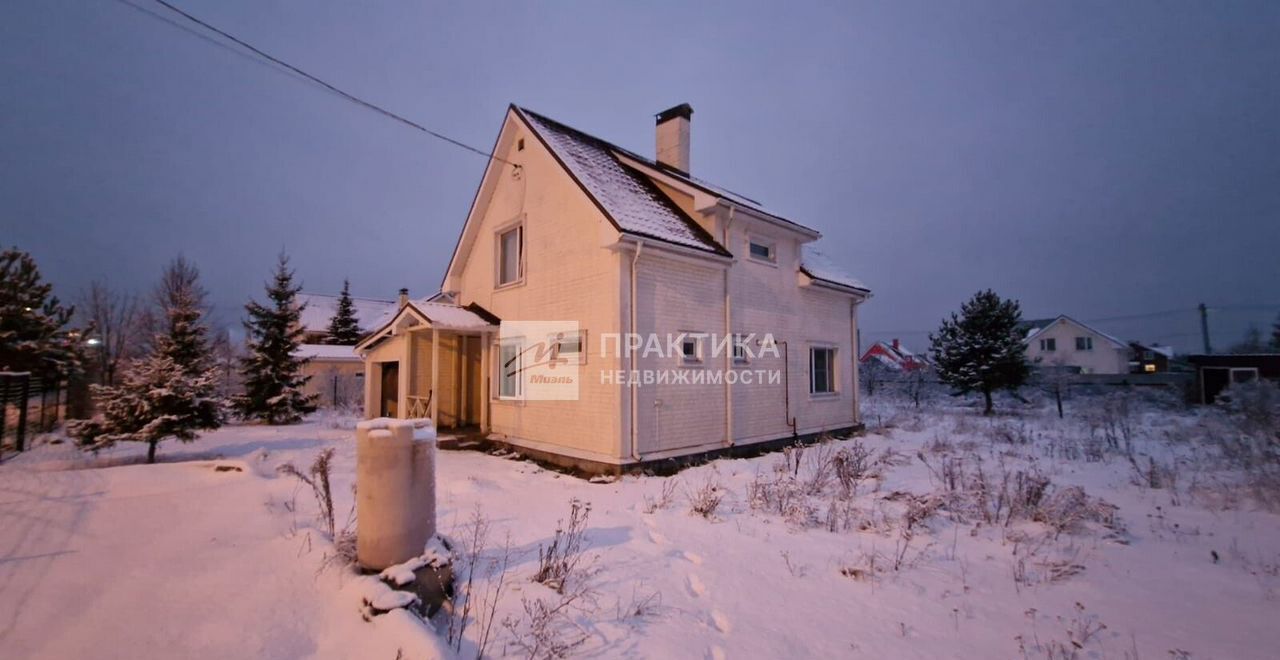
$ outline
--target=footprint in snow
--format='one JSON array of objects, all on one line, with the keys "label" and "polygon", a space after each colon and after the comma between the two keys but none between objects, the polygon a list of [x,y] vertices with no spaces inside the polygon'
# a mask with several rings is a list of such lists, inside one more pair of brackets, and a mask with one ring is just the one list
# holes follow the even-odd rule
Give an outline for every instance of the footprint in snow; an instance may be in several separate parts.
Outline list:
[{"label": "footprint in snow", "polygon": [[717,646],[713,646],[708,649],[707,656],[705,656],[711,660],[725,660],[727,657],[725,650],[721,647]]},{"label": "footprint in snow", "polygon": [[660,545],[665,544],[667,540],[665,536],[655,530],[648,530],[648,536],[651,542]]},{"label": "footprint in snow", "polygon": [[695,565],[700,565],[704,562],[701,556],[695,553],[687,551],[683,551],[679,554],[686,560]]},{"label": "footprint in snow", "polygon": [[731,630],[732,627],[729,618],[721,612],[717,610],[712,610],[710,613],[711,621],[715,628],[722,633],[728,634]]},{"label": "footprint in snow", "polygon": [[704,583],[694,574],[687,575],[687,585],[690,592],[693,596],[698,597],[702,596],[706,590]]}]

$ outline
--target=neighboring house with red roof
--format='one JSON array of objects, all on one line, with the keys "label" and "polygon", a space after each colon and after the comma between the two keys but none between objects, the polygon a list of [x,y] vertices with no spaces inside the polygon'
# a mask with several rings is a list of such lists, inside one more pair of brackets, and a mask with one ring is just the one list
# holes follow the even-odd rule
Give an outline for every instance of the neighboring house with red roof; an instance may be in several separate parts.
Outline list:
[{"label": "neighboring house with red roof", "polygon": [[873,360],[891,369],[902,371],[912,371],[929,368],[930,364],[925,357],[916,354],[902,346],[899,340],[895,338],[890,342],[877,342],[865,351],[859,360],[865,365]]},{"label": "neighboring house with red roof", "polygon": [[[683,103],[656,116],[656,158],[645,157],[523,108],[510,105],[438,294],[427,300],[406,302],[356,347],[366,362],[366,414],[429,415],[442,427],[473,428],[529,454],[594,471],[615,471],[628,467],[859,426],[856,343],[858,306],[870,297],[869,289],[814,246],[821,233],[689,174],[691,107]],[[500,320],[509,327],[513,321],[564,320],[581,328],[573,337],[551,340],[553,348],[576,356],[577,390],[574,400],[536,400],[528,395],[525,356],[543,337],[499,337]],[[602,350],[610,337],[678,336],[677,354]],[[670,380],[638,382],[624,376],[651,373]],[[767,333],[776,341],[767,352],[759,343]]]},{"label": "neighboring house with red roof", "polygon": [[1130,374],[1130,361],[1132,350],[1128,343],[1065,315],[1061,315],[1055,318],[1024,321],[1022,325],[1028,360],[1034,365],[1044,367],[1072,368],[1082,373],[1111,374]]}]

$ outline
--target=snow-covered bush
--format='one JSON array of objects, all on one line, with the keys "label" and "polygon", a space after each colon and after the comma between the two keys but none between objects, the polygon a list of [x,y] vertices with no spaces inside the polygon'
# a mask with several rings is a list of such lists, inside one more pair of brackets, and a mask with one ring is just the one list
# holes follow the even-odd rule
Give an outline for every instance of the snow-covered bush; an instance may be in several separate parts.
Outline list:
[{"label": "snow-covered bush", "polygon": [[687,494],[690,506],[690,512],[709,519],[713,518],[723,499],[724,493],[713,473],[707,475],[702,484]]},{"label": "snow-covered bush", "polygon": [[546,585],[561,594],[565,591],[567,584],[579,575],[580,571],[585,569],[583,564],[584,556],[586,527],[591,510],[591,505],[574,498],[570,503],[571,510],[567,525],[558,523],[550,544],[545,548],[539,547],[539,567],[531,580]]}]

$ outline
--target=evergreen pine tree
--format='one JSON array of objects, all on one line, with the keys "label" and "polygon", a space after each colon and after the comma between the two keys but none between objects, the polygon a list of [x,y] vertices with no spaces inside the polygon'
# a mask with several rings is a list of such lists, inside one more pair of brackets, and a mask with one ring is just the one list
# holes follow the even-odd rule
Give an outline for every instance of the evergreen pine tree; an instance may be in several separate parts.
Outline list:
[{"label": "evergreen pine tree", "polygon": [[349,292],[349,282],[344,279],[344,285],[338,301],[335,314],[329,323],[327,343],[335,345],[355,345],[363,334],[356,316],[353,302]]},{"label": "evergreen pine tree", "polygon": [[1002,299],[990,289],[976,294],[962,306],[960,316],[952,313],[950,319],[943,321],[936,335],[930,333],[931,347],[940,380],[951,387],[957,395],[981,391],[985,401],[984,415],[993,411],[992,393],[1000,389],[1015,390],[1025,382],[1029,374],[1024,345],[1018,327],[1022,318],[1017,301]]},{"label": "evergreen pine tree", "polygon": [[223,401],[217,391],[218,371],[212,360],[205,323],[204,292],[198,281],[198,269],[181,256],[169,264],[155,293],[156,309],[154,313],[156,333],[152,340],[149,355],[130,364],[118,386],[91,386],[102,407],[102,415],[96,419],[69,425],[69,434],[80,439],[87,448],[96,450],[123,441],[148,443],[148,463],[154,463],[158,443],[170,437],[189,442],[195,439],[198,431],[218,428],[223,420]]},{"label": "evergreen pine tree", "polygon": [[1248,327],[1242,340],[1229,348],[1227,353],[1240,354],[1248,354],[1261,353],[1266,350],[1266,344],[1263,339],[1263,335],[1257,325],[1251,324]]},{"label": "evergreen pine tree", "polygon": [[305,395],[302,389],[310,377],[301,374],[304,360],[296,356],[296,352],[304,332],[300,322],[302,307],[295,300],[300,287],[293,285],[293,271],[288,268],[288,257],[281,253],[272,282],[265,288],[271,304],[265,306],[252,300],[246,307],[249,317],[245,324],[248,334],[248,355],[240,361],[245,391],[234,400],[239,414],[246,419],[256,419],[272,424],[296,423],[306,414],[314,411],[316,395]]},{"label": "evergreen pine tree", "polygon": [[199,269],[183,256],[179,256],[168,265],[159,284],[153,294],[158,312],[157,326],[152,345],[153,352],[171,359],[189,375],[193,377],[202,375],[213,365],[213,356],[208,334],[208,327],[204,321],[207,293],[199,282]]},{"label": "evergreen pine tree", "polygon": [[62,306],[58,298],[51,295],[52,285],[44,282],[33,258],[15,247],[0,252],[0,370],[32,372],[37,377],[48,379],[64,378],[79,373],[83,363],[82,346],[78,334],[67,328],[75,308]]}]

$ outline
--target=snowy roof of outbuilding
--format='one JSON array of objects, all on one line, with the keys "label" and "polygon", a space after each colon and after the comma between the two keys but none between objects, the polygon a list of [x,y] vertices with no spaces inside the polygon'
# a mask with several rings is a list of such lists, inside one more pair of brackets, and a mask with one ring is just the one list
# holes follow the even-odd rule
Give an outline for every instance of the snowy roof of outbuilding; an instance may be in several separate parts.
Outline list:
[{"label": "snowy roof of outbuilding", "polygon": [[[312,332],[326,332],[330,322],[336,312],[339,296],[335,295],[308,293],[299,293],[296,298],[299,304],[305,303],[300,320],[305,331]],[[352,297],[356,316],[362,329],[369,330],[377,327],[379,320],[389,312],[394,312],[397,307],[396,301],[377,299]]]},{"label": "snowy roof of outbuilding", "polygon": [[294,353],[296,357],[312,360],[335,361],[358,361],[362,359],[356,354],[353,346],[345,345],[301,344]]},{"label": "snowy roof of outbuilding", "polygon": [[652,238],[712,253],[728,256],[728,252],[699,225],[657,188],[648,177],[623,164],[615,153],[619,148],[604,141],[528,110],[516,107],[539,138],[617,228],[625,233]]},{"label": "snowy roof of outbuilding", "polygon": [[868,287],[837,264],[818,248],[810,244],[804,244],[802,248],[801,269],[804,273],[813,279],[867,292],[869,291]]}]

